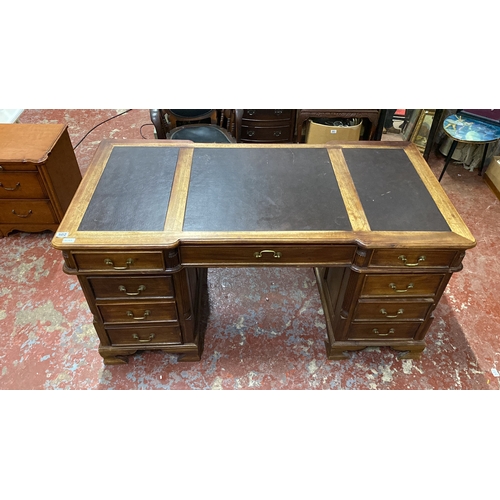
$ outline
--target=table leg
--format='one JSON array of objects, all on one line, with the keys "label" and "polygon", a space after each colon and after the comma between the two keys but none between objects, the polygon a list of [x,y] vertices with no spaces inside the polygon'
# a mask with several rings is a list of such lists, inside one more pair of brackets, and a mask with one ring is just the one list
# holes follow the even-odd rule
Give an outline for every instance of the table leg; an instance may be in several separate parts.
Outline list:
[{"label": "table leg", "polygon": [[458,143],[458,141],[453,141],[453,142],[450,148],[447,156],[446,159],[444,167],[439,177],[439,182],[440,182],[449,163],[455,150]]},{"label": "table leg", "polygon": [[481,162],[478,169],[478,175],[481,176],[483,170],[486,157],[489,144],[490,143],[486,143],[485,145],[484,143],[484,148]]}]

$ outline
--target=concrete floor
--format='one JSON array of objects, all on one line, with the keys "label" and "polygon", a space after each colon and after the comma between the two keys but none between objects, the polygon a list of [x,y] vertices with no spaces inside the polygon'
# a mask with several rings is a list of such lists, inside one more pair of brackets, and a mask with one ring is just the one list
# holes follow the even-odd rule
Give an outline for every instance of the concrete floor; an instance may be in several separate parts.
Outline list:
[{"label": "concrete floor", "polygon": [[[0,241],[0,389],[470,389],[499,389],[500,353],[499,327],[500,299],[496,287],[499,281],[500,269],[496,262],[500,238],[498,230],[500,203],[479,175],[451,163],[441,184],[476,238],[477,246],[466,254],[463,271],[454,275],[435,313],[435,319],[426,338],[428,345],[420,360],[402,360],[389,348],[374,348],[352,353],[346,361],[328,361],[325,356],[325,323],[313,272],[309,269],[211,269],[208,274],[211,309],[202,361],[195,363],[177,363],[177,357],[161,352],[143,352],[130,357],[128,365],[105,367],[97,351],[98,341],[92,325],[92,317],[76,278],[63,274],[61,254],[50,247],[52,233],[31,234],[15,232]],[[134,110],[104,124],[89,134],[75,151],[83,175],[101,139],[108,138],[131,139],[154,138],[148,110]],[[19,119],[20,123],[66,123],[74,146],[92,127],[123,110],[25,110]],[[437,177],[444,162],[442,155],[432,152],[428,162]],[[385,134],[383,140],[398,139]]]}]

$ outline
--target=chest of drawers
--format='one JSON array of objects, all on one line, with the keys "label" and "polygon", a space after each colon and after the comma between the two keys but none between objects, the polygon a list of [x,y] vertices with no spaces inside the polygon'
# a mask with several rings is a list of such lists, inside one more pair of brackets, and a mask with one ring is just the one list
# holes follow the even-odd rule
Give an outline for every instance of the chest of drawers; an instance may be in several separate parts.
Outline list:
[{"label": "chest of drawers", "polygon": [[90,308],[94,316],[94,326],[100,341],[99,351],[106,364],[120,364],[126,362],[126,357],[140,349],[159,350],[180,354],[179,361],[192,361],[200,359],[202,344],[198,330],[202,323],[199,304],[206,284],[206,269],[182,268],[178,265],[177,253],[162,250],[141,252],[136,250],[122,250],[113,252],[64,252],[66,272],[77,275]]},{"label": "chest of drawers", "polygon": [[0,129],[0,237],[14,230],[34,232],[57,229],[82,178],[71,144],[66,126],[61,124],[1,124]]},{"label": "chest of drawers", "polygon": [[296,110],[278,109],[268,109],[264,110],[252,109],[244,109],[241,122],[240,142],[247,143],[288,143],[293,142],[296,112]]}]

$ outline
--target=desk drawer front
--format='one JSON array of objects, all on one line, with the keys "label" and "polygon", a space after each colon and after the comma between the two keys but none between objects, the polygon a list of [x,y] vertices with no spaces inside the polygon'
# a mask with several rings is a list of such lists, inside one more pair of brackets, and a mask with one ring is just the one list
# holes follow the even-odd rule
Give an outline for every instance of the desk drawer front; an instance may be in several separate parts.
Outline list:
[{"label": "desk drawer front", "polygon": [[356,248],[355,246],[343,245],[339,246],[315,245],[294,246],[274,245],[264,246],[243,245],[239,246],[185,246],[181,248],[181,263],[187,265],[241,265],[264,266],[299,265],[346,265],[352,262]]},{"label": "desk drawer front", "polygon": [[456,256],[456,251],[422,250],[415,250],[402,249],[398,250],[375,250],[369,265],[371,267],[414,268],[450,267]]},{"label": "desk drawer front", "polygon": [[174,297],[174,290],[172,277],[168,276],[150,277],[135,277],[123,276],[121,277],[95,277],[87,279],[89,282],[97,299],[108,299],[112,298],[121,299],[129,299],[130,297],[145,298],[159,297],[170,298]]},{"label": "desk drawer front", "polygon": [[98,308],[105,323],[145,323],[163,321],[177,321],[178,317],[175,302],[137,301],[132,301],[128,303],[104,304],[98,304]]},{"label": "desk drawer front", "polygon": [[38,173],[26,172],[15,172],[11,173],[7,172],[0,172],[0,198],[5,199],[44,199],[49,197],[42,186],[41,180]]},{"label": "desk drawer front", "polygon": [[245,109],[241,118],[251,120],[289,120],[292,116],[292,110],[288,109],[267,109],[263,110],[253,109]]},{"label": "desk drawer front", "polygon": [[160,271],[164,270],[163,254],[160,252],[125,252],[121,253],[113,252],[103,252],[95,253],[91,252],[85,253],[74,252],[73,256],[79,270],[86,271],[107,271],[111,273],[116,272],[130,272],[156,270]]},{"label": "desk drawer front", "polygon": [[422,323],[373,323],[371,324],[352,324],[349,329],[347,336],[349,340],[378,340],[382,341],[390,339],[413,339]]},{"label": "desk drawer front", "polygon": [[416,296],[431,297],[435,296],[445,276],[441,274],[403,274],[401,275],[369,275],[365,277],[365,281],[362,289],[361,296],[378,296],[401,297]]},{"label": "desk drawer front", "polygon": [[409,302],[389,300],[385,301],[369,302],[359,302],[356,308],[353,321],[389,321],[393,322],[409,320],[416,321],[423,321],[428,313],[429,309],[433,304],[433,300],[425,299],[428,301],[417,301]]},{"label": "desk drawer front", "polygon": [[145,348],[151,345],[166,344],[182,344],[182,337],[180,328],[176,326],[149,326],[151,327],[131,328],[108,328],[106,332],[110,340],[112,345],[118,345],[143,346]]},{"label": "desk drawer front", "polygon": [[290,140],[291,133],[291,129],[290,125],[265,127],[249,126],[241,125],[241,139],[243,140],[259,142],[267,142],[286,141]]},{"label": "desk drawer front", "polygon": [[58,222],[53,212],[49,201],[41,200],[0,200],[0,219],[4,223],[52,224]]}]

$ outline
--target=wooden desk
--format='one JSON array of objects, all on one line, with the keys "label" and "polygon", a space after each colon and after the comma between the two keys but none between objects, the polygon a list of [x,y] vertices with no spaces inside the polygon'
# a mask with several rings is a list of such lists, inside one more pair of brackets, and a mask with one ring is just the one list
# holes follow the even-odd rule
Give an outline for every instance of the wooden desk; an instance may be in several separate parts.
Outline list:
[{"label": "wooden desk", "polygon": [[206,321],[206,268],[220,266],[299,266],[315,268],[327,324],[326,352],[329,359],[345,359],[345,352],[372,346],[390,346],[409,358],[417,358],[426,346],[424,338],[433,318],[432,314],[453,272],[460,270],[465,251],[475,245],[475,241],[413,143],[362,142],[330,145],[274,145],[169,143],[164,141],[104,141],[100,146],[52,244],[63,253],[66,273],[77,275],[95,319],[94,324],[100,340],[99,351],[106,364],[124,363],[138,349],[157,349],[180,354],[180,360],[199,360],[203,349],[203,327]]}]

